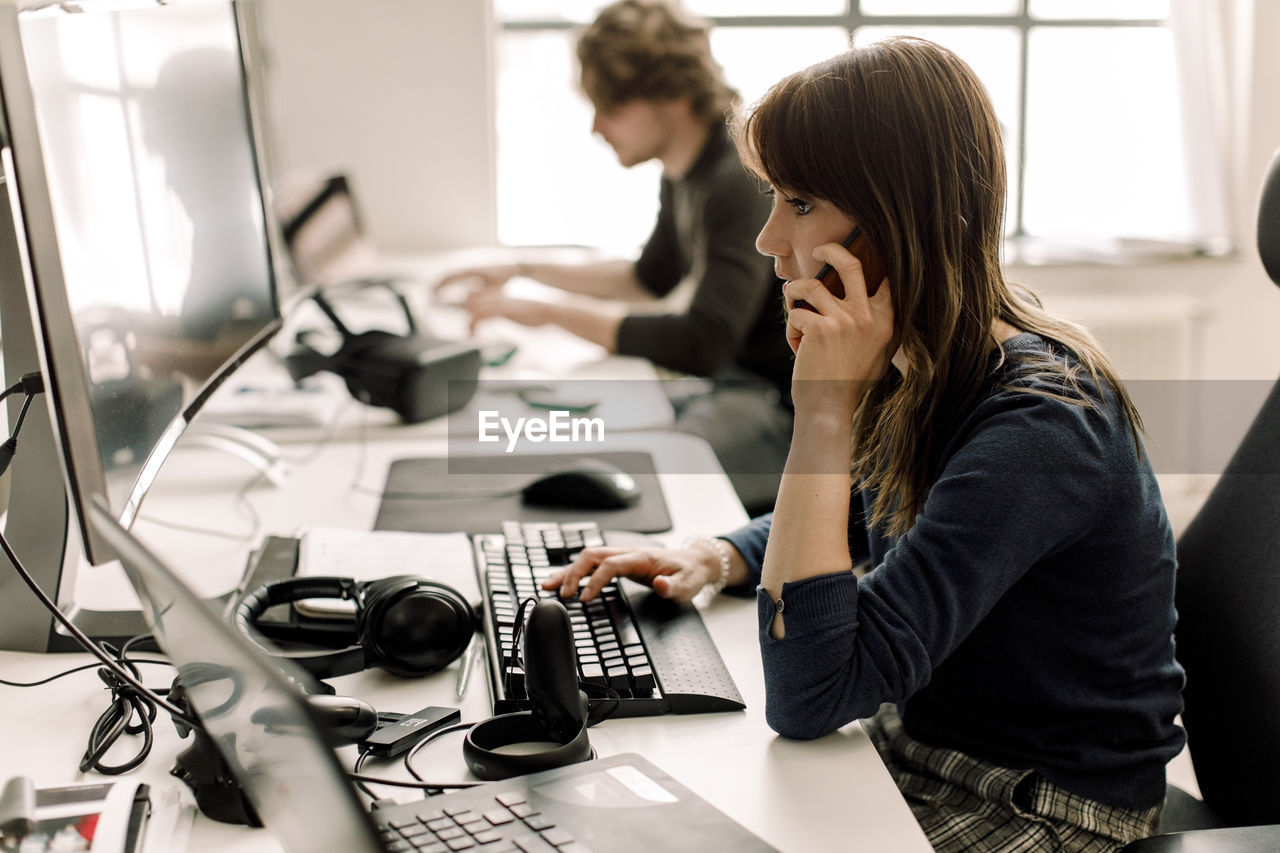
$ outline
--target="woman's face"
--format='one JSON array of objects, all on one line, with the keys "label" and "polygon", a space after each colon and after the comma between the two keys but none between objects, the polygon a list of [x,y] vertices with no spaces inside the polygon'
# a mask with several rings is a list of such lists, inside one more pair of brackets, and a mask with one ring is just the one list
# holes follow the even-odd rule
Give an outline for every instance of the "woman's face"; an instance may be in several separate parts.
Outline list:
[{"label": "woman's face", "polygon": [[787,281],[816,276],[823,263],[813,256],[813,249],[821,244],[843,241],[854,227],[854,220],[827,201],[794,194],[780,188],[772,188],[772,212],[756,240],[757,251],[773,258],[775,275]]}]

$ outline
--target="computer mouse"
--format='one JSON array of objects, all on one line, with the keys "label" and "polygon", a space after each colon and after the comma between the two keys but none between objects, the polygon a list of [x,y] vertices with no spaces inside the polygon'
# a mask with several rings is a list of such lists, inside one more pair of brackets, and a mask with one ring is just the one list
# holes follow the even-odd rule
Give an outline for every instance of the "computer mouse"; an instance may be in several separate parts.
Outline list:
[{"label": "computer mouse", "polygon": [[641,497],[639,485],[631,474],[600,459],[586,458],[575,463],[572,467],[551,472],[539,477],[528,484],[521,491],[523,501],[526,505],[539,507],[592,510],[597,509],[621,509],[635,505]]}]

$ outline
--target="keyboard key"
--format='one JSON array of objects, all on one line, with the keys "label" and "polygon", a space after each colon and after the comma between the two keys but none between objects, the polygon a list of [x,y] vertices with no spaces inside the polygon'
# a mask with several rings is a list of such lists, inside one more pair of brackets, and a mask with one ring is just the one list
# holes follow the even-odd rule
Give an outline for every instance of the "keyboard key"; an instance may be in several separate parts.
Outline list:
[{"label": "keyboard key", "polygon": [[484,813],[483,817],[491,826],[501,826],[512,822],[516,819],[510,812],[505,809],[494,809]]},{"label": "keyboard key", "polygon": [[428,835],[413,839],[412,843],[415,850],[421,853],[445,853],[448,849],[445,843],[437,841]]},{"label": "keyboard key", "polygon": [[515,837],[513,841],[518,848],[525,853],[556,853],[556,848],[545,841],[540,837],[535,835]]},{"label": "keyboard key", "polygon": [[607,685],[608,681],[602,667],[599,663],[584,664],[581,668],[582,680],[592,683],[602,685]]},{"label": "keyboard key", "polygon": [[656,680],[652,671],[648,666],[638,666],[631,670],[633,689],[637,691],[650,691],[656,688]]},{"label": "keyboard key", "polygon": [[500,804],[509,807],[526,802],[525,796],[519,792],[510,792],[497,795],[495,798]]},{"label": "keyboard key", "polygon": [[556,827],[543,831],[541,834],[543,839],[550,844],[556,847],[561,847],[574,841],[573,836],[562,828]]}]

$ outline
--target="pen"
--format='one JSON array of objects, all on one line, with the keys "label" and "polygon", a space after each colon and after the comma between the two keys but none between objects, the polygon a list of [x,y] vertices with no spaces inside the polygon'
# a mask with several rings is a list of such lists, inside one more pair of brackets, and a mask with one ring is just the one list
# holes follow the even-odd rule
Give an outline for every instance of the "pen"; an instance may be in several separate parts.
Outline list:
[{"label": "pen", "polygon": [[479,635],[475,635],[469,644],[461,660],[455,691],[456,698],[460,700],[464,697],[467,691],[475,660],[482,644]]}]

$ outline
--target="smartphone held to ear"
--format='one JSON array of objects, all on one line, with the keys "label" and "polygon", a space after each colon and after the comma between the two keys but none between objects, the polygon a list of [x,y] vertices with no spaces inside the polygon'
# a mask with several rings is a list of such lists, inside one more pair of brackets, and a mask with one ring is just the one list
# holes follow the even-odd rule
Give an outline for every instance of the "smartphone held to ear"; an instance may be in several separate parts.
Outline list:
[{"label": "smartphone held to ear", "polygon": [[[868,298],[874,296],[886,275],[886,267],[882,258],[862,233],[860,227],[855,227],[841,244],[845,248],[858,258],[862,265]],[[829,291],[839,298],[843,298],[845,294],[844,285],[832,264],[828,263],[823,265],[815,277],[825,285]],[[796,300],[791,309],[801,308],[813,310],[804,300]]]}]

